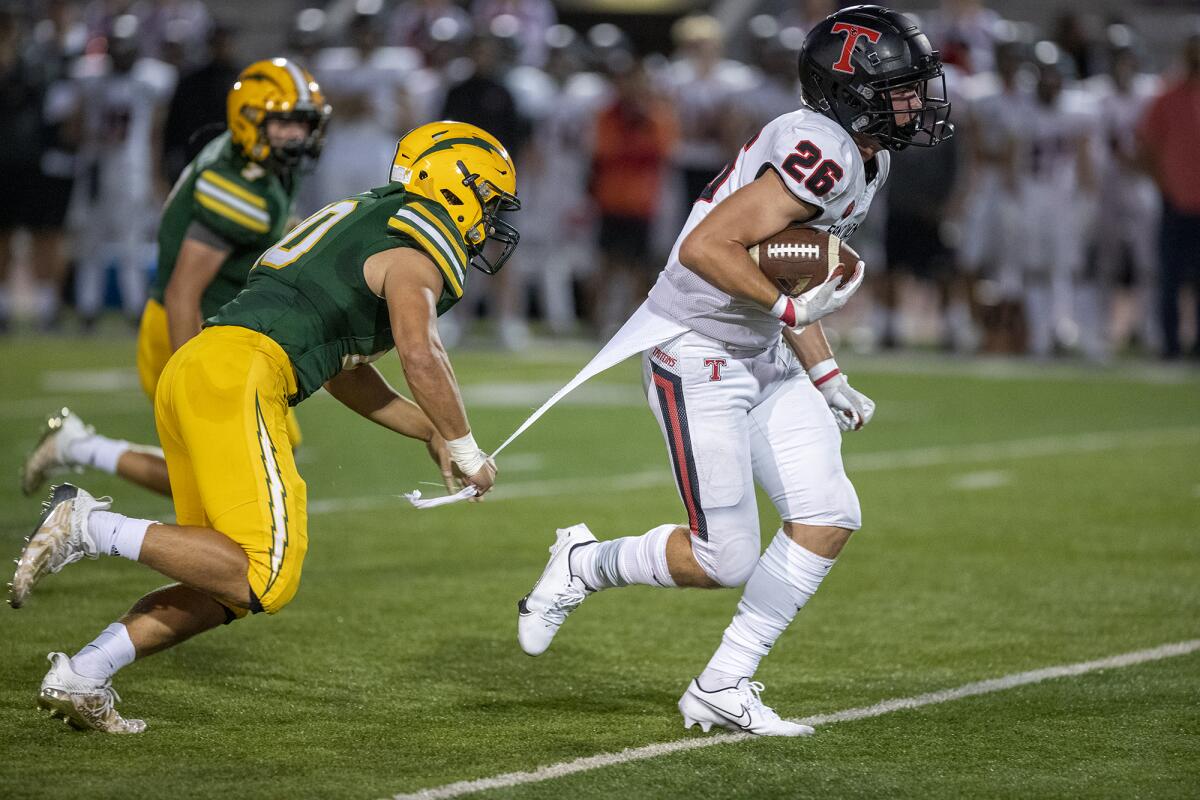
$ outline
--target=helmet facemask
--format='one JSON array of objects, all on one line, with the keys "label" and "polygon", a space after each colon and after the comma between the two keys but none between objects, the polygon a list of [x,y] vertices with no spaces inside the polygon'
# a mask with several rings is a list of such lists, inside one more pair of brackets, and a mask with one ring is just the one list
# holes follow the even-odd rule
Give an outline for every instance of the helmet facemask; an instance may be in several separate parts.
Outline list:
[{"label": "helmet facemask", "polygon": [[495,274],[511,256],[521,238],[517,229],[500,217],[501,212],[520,210],[521,204],[517,197],[499,188],[489,181],[480,179],[479,174],[471,173],[461,159],[456,166],[464,177],[463,182],[482,209],[480,219],[466,230],[464,238],[469,251],[471,265],[486,274]]},{"label": "helmet facemask", "polygon": [[[871,137],[889,150],[898,151],[910,146],[933,147],[953,136],[953,127],[949,122],[951,104],[947,97],[944,73],[939,65],[914,77],[886,78],[865,82],[857,88],[841,85],[831,87],[838,97],[829,99],[822,90],[820,96],[807,98],[822,113],[830,114],[849,131]],[[911,90],[916,104],[896,107],[894,93]],[[897,121],[904,116],[910,117],[902,124]]]},{"label": "helmet facemask", "polygon": [[[882,107],[871,107],[870,121],[863,132],[877,140],[890,150],[901,150],[908,146],[932,147],[953,136],[953,126],[948,122],[951,106],[947,96],[944,73],[939,65],[934,73],[914,79],[872,82],[871,88],[878,93]],[[911,91],[913,103],[896,108],[896,93],[904,94]],[[899,118],[909,117],[902,125]],[[855,127],[856,119],[850,126]]]},{"label": "helmet facemask", "polygon": [[[265,114],[259,126],[259,139],[270,150],[266,160],[269,166],[281,170],[290,170],[296,168],[305,157],[315,161],[320,155],[324,144],[325,126],[329,116],[328,105],[321,109],[315,107],[299,108],[285,112],[269,112]],[[309,132],[304,138],[288,140],[283,146],[277,146],[271,143],[267,131],[267,124],[271,119],[303,122],[309,126]]]}]

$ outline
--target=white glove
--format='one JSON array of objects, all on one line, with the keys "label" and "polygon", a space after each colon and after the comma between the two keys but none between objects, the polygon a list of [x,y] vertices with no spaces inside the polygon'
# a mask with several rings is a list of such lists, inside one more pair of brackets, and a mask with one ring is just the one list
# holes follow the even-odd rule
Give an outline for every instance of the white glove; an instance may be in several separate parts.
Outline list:
[{"label": "white glove", "polygon": [[812,383],[823,395],[841,431],[859,430],[871,420],[875,410],[875,403],[865,395],[850,387],[846,376],[842,374],[835,360],[831,358],[818,363],[808,370]]},{"label": "white glove", "polygon": [[851,278],[844,286],[838,287],[844,277],[840,275],[832,276],[823,283],[795,297],[781,294],[771,309],[773,314],[790,328],[797,329],[807,326],[843,307],[857,290],[863,281],[865,273],[865,263],[859,260]]}]

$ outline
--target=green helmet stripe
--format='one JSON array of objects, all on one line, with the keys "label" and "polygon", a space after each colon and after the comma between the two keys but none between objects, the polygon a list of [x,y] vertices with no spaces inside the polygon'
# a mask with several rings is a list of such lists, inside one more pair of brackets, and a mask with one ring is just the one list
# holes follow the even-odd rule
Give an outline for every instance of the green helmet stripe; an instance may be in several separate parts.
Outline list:
[{"label": "green helmet stripe", "polygon": [[504,157],[506,155],[501,150],[486,140],[476,137],[458,137],[442,140],[438,142],[415,158],[414,161],[418,161],[434,153],[449,149],[458,145],[472,145]]}]

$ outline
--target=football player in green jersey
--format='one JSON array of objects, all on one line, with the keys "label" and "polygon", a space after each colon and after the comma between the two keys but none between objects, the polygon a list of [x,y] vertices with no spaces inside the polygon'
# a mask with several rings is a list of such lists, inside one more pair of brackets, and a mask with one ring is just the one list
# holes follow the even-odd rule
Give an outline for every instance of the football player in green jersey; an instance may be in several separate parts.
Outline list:
[{"label": "football player in green jersey", "polygon": [[[244,289],[171,357],[160,379],[154,412],[172,483],[177,524],[167,525],[110,512],[110,498],[97,499],[70,483],[56,486],[41,521],[20,555],[9,602],[19,608],[41,578],[87,556],[118,555],[142,563],[179,582],[150,593],[73,657],[53,652],[38,704],[78,726],[116,733],[140,733],[145,723],[122,718],[113,705],[112,674],[130,662],[251,612],[276,613],[295,596],[307,547],[306,490],[286,441],[286,411],[322,386],[345,405],[387,429],[424,441],[451,490],[456,477],[484,495],[495,483],[495,463],[475,443],[449,359],[437,335],[436,318],[462,298],[469,264],[491,275],[507,260],[520,237],[499,214],[518,209],[513,162],[496,138],[472,125],[441,121],[414,130],[399,142],[388,185],[327,205],[260,256]],[[396,393],[369,362],[395,347],[416,403]]]},{"label": "football player in green jersey", "polygon": [[[253,63],[243,70],[227,96],[227,130],[210,142],[182,173],[165,204],[159,228],[157,274],[142,316],[138,338],[137,367],[143,389],[153,403],[158,380],[171,354],[201,330],[202,322],[241,291],[257,257],[286,233],[297,188],[297,170],[303,158],[318,158],[330,109],[312,75],[288,59],[276,58]],[[157,450],[101,436],[66,409],[50,418],[41,441],[29,455],[22,472],[22,489],[27,495],[37,491],[49,473],[65,467],[95,467],[169,496],[170,488],[165,460]],[[289,439],[294,447],[299,441],[299,428],[289,415]]]}]

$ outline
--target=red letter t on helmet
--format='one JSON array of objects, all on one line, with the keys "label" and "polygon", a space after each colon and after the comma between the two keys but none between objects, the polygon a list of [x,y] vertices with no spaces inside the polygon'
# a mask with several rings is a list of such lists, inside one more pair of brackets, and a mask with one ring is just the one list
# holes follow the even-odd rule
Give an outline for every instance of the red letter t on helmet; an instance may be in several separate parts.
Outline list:
[{"label": "red letter t on helmet", "polygon": [[830,32],[834,34],[843,33],[847,34],[840,59],[831,68],[836,71],[853,74],[855,70],[850,58],[854,48],[860,38],[866,38],[873,44],[881,38],[881,32],[876,30],[844,22],[837,22],[832,27]]}]

